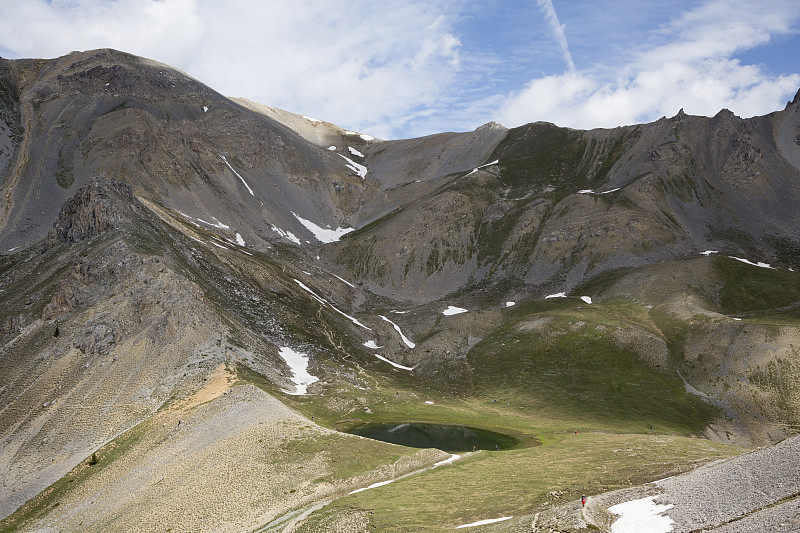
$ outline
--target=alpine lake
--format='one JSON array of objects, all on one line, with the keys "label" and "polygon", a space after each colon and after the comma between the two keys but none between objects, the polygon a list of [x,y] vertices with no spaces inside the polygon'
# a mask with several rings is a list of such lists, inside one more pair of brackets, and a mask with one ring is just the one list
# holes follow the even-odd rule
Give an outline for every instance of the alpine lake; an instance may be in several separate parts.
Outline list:
[{"label": "alpine lake", "polygon": [[530,435],[502,433],[485,429],[466,426],[423,422],[382,422],[380,423],[368,423],[340,429],[345,432],[380,441],[416,448],[434,448],[449,452],[469,452],[479,450],[506,450],[534,446],[541,443]]}]

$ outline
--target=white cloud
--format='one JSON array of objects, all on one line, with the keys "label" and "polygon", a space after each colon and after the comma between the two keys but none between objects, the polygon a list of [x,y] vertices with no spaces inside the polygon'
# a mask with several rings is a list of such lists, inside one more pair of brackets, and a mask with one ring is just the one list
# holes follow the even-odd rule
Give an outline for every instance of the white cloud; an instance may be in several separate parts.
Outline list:
[{"label": "white cloud", "polygon": [[564,27],[560,22],[551,0],[537,0],[537,3],[544,14],[545,18],[553,33],[560,50],[570,71],[575,70],[575,65],[571,56],[565,34]]},{"label": "white cloud", "polygon": [[570,72],[533,79],[523,90],[509,96],[500,106],[496,118],[509,127],[537,120],[550,121],[562,126],[581,128],[606,127],[650,121],[662,116],[672,116],[682,107],[689,114],[712,115],[725,106],[743,117],[763,114],[781,108],[787,94],[793,94],[800,84],[800,74],[769,76],[761,65],[742,65],[732,54],[764,44],[776,37],[792,32],[791,22],[798,18],[798,10],[788,2],[774,2],[763,16],[753,16],[751,5],[745,2],[716,0],[684,13],[653,33],[651,47],[642,49],[625,64]]},{"label": "white cloud", "polygon": [[174,65],[228,96],[243,96],[273,106],[331,121],[351,129],[385,137],[441,104],[460,65],[459,53],[460,43],[452,29],[447,10],[452,11],[450,3],[431,0],[379,3],[366,0],[302,0],[291,2],[265,2],[245,0],[119,0],[110,3],[104,0],[28,0],[4,7],[0,25],[2,49],[14,57],[57,57],[70,51],[111,47]]},{"label": "white cloud", "polygon": [[[226,0],[0,0],[0,54],[9,57],[56,57],[74,50],[112,47],[173,65],[228,96],[239,96],[384,138],[469,129],[494,119],[510,127],[540,119],[575,128],[606,127],[643,122],[674,114],[682,107],[687,113],[713,115],[723,106],[744,117],[778,110],[800,85],[800,74],[770,75],[766,66],[740,62],[736,55],[795,33],[800,13],[796,0],[764,0],[756,9],[750,0],[708,0],[698,4],[683,0],[659,4],[659,14],[644,16],[636,0],[556,2],[558,16],[551,0],[489,3],[472,0],[414,0],[378,3],[368,0]],[[518,74],[523,68],[531,69],[527,85]],[[558,57],[550,55],[555,40],[566,68]],[[692,6],[675,14],[675,5]],[[652,29],[660,16],[662,26]]]},{"label": "white cloud", "polygon": [[202,80],[218,79],[215,88],[228,95],[245,95],[258,101],[336,123],[344,127],[380,137],[389,137],[420,112],[418,108],[439,106],[445,89],[459,65],[459,41],[451,32],[443,8],[432,2],[416,1],[382,4],[366,1],[308,1],[296,3],[230,1],[223,3],[206,0],[201,9],[202,19],[216,21],[207,30],[204,40],[214,46],[201,45],[202,53],[186,68]]},{"label": "white cloud", "polygon": [[189,56],[204,32],[205,22],[199,18],[196,0],[118,0],[111,2],[92,0],[54,0],[50,2],[43,0],[27,0],[23,2],[4,1],[0,5],[4,16],[0,20],[0,35],[4,35],[3,45],[19,57],[57,57],[73,51],[100,48],[114,48],[162,61],[174,65],[179,65]]}]

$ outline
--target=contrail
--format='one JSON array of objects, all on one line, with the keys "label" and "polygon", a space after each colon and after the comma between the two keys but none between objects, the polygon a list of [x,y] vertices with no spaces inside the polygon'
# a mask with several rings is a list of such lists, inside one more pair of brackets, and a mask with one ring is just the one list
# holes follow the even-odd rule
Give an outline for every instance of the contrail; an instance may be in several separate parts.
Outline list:
[{"label": "contrail", "polygon": [[571,71],[575,71],[575,65],[572,59],[564,31],[564,26],[560,23],[551,0],[537,0],[537,3],[545,16],[547,22],[551,28],[569,69]]}]

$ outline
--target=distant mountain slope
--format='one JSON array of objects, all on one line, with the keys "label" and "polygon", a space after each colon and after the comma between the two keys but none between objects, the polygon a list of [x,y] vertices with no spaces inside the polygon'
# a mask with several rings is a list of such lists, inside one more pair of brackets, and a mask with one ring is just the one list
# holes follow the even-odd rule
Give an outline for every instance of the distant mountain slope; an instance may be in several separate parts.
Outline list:
[{"label": "distant mountain slope", "polygon": [[534,289],[540,286],[553,292],[570,291],[583,280],[615,268],[638,266],[715,248],[800,268],[800,261],[790,250],[800,250],[800,229],[794,208],[800,201],[800,169],[791,161],[798,149],[800,105],[797,99],[784,110],[764,117],[741,119],[724,110],[712,118],[679,115],[650,124],[607,130],[575,131],[539,122],[511,130],[485,160],[500,162],[474,171],[466,170],[453,175],[423,199],[358,232],[333,248],[331,259],[346,264],[380,294],[433,300],[470,284],[496,283],[511,278]]},{"label": "distant mountain slope", "polygon": [[[196,220],[206,221],[233,236],[237,233],[261,250],[280,238],[274,227],[311,240],[312,236],[292,213],[323,226],[348,226],[346,220],[369,192],[363,180],[348,170],[341,158],[310,144],[283,125],[241,107],[184,74],[169,67],[115,51],[105,50],[74,54],[52,61],[3,61],[4,85],[18,88],[4,99],[5,116],[18,110],[22,134],[15,134],[13,164],[9,163],[2,179],[7,195],[1,218],[0,244],[7,248],[28,244],[48,232],[62,203],[96,175],[127,182],[140,193]],[[12,124],[8,129],[21,130]]]}]

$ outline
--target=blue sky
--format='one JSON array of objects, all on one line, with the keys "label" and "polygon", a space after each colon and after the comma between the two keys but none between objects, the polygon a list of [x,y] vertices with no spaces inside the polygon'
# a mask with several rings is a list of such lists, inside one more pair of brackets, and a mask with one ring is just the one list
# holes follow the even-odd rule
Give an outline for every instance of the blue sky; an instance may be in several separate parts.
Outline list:
[{"label": "blue sky", "polygon": [[367,0],[43,0],[0,0],[0,57],[57,57],[71,51],[110,47],[151,58],[179,68],[226,95],[239,96],[385,138],[413,137],[443,131],[466,131],[492,120],[511,127],[541,119],[574,128],[614,127],[672,116],[682,108],[689,114],[712,115],[724,107],[741,116],[754,116],[781,109],[800,87],[800,2],[793,0],[739,0],[525,0],[407,0],[399,2]]}]

